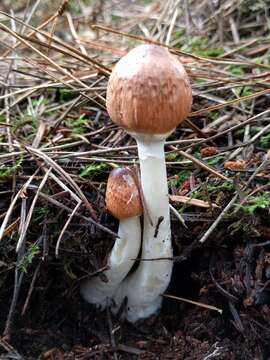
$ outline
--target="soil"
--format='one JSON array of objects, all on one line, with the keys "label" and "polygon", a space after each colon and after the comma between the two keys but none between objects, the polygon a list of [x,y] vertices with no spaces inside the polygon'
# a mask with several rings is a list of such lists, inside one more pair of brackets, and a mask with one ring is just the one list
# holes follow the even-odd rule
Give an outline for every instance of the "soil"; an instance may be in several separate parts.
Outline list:
[{"label": "soil", "polygon": [[[8,342],[25,359],[191,359],[270,359],[269,326],[269,306],[270,294],[267,288],[269,272],[270,229],[267,225],[268,213],[262,212],[259,217],[245,219],[253,230],[253,237],[233,228],[237,220],[228,219],[222,223],[206,245],[200,247],[195,239],[201,233],[202,225],[198,222],[187,222],[188,227],[193,230],[182,230],[177,219],[173,221],[175,260],[173,276],[170,286],[166,293],[217,307],[222,313],[174,299],[165,298],[161,313],[146,320],[133,325],[115,318],[108,310],[101,312],[85,302],[80,298],[77,281],[71,279],[72,268],[78,271],[73,257],[69,270],[63,271],[61,260],[50,263],[52,259],[48,258],[41,263],[38,277],[27,309],[23,317],[20,313],[27,296],[28,286],[23,287],[18,301],[16,314]],[[10,274],[10,279],[6,279],[8,286],[1,296],[1,330],[3,330],[10,304],[13,284],[13,278]],[[26,284],[30,282],[30,277],[26,274]],[[256,231],[259,222],[260,232]]]}]

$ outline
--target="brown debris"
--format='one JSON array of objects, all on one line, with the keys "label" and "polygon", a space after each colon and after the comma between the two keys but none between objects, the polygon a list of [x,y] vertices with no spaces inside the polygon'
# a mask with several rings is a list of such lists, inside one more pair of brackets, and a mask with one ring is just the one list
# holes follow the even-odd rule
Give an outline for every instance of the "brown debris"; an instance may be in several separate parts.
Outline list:
[{"label": "brown debris", "polygon": [[230,161],[229,160],[224,162],[224,168],[227,169],[234,170],[241,169],[241,170],[246,168],[246,161],[242,160]]},{"label": "brown debris", "polygon": [[219,152],[217,147],[203,147],[205,148],[201,148],[200,151],[201,157],[208,157],[218,154],[218,152]]}]

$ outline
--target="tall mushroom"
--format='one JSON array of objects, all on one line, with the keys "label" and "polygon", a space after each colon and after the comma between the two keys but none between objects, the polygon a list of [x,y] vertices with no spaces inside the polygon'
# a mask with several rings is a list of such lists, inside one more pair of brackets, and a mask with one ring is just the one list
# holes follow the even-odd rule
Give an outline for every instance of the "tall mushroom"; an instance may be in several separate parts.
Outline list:
[{"label": "tall mushroom", "polygon": [[104,272],[107,278],[107,282],[102,281],[100,277],[97,276],[83,282],[81,286],[81,293],[84,299],[89,302],[100,306],[103,308],[107,305],[107,300],[110,300],[121,282],[125,278],[132,266],[139,252],[141,244],[141,233],[140,216],[143,212],[138,186],[134,172],[129,167],[113,169],[109,175],[106,192],[106,207],[119,221],[118,237],[115,242],[107,263],[109,269]]},{"label": "tall mushroom", "polygon": [[141,183],[146,209],[144,216],[144,224],[142,254],[143,260],[159,258],[151,261],[142,261],[137,270],[124,281],[117,292],[115,300],[119,307],[124,297],[128,298],[126,317],[129,321],[134,322],[140,318],[144,318],[154,313],[160,308],[162,300],[161,294],[165,291],[170,281],[173,262],[162,258],[172,257],[172,253],[169,206],[167,179],[164,151],[165,139],[169,136],[176,126],[184,120],[190,111],[192,103],[192,93],[188,77],[182,65],[176,57],[170,54],[166,48],[154,45],[142,45],[133,49],[118,62],[112,72],[109,80],[107,92],[107,110],[113,121],[122,127],[136,139],[140,164]]}]

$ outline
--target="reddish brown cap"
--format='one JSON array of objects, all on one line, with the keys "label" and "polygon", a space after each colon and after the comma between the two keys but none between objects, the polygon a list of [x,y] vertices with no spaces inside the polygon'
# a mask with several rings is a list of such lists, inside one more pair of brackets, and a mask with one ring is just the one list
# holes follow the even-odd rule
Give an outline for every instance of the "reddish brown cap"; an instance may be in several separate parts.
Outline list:
[{"label": "reddish brown cap", "polygon": [[109,212],[115,217],[119,219],[123,219],[136,216],[140,216],[143,212],[143,208],[141,200],[137,182],[136,177],[132,170],[127,167],[122,168],[116,168],[112,170],[109,176],[107,184],[106,195],[106,206]]},{"label": "reddish brown cap", "polygon": [[130,132],[149,134],[165,134],[171,131],[186,118],[191,108],[192,102],[192,93],[188,77],[184,68],[176,56],[172,55],[167,49],[156,45],[141,45],[132,50],[117,63],[112,72],[108,83],[107,94],[107,109],[110,116],[115,123],[121,126]]}]

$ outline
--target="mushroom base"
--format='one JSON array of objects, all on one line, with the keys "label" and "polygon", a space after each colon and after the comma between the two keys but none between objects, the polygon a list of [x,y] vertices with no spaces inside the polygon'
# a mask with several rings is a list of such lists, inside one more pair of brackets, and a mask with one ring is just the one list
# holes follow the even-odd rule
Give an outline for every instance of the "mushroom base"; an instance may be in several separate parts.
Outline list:
[{"label": "mushroom base", "polygon": [[[134,323],[139,320],[147,318],[158,313],[162,305],[162,297],[160,296],[156,298],[150,303],[149,302],[145,303],[134,304],[133,302],[129,306],[129,302],[127,302],[127,306],[126,307],[121,314],[121,318],[124,319],[128,320],[129,322]],[[121,305],[122,305],[119,301],[120,299],[123,300],[123,296],[117,297],[120,295],[119,294],[114,297],[114,304],[112,304],[111,309],[114,314],[117,314]]]},{"label": "mushroom base", "polygon": [[126,276],[133,265],[141,246],[141,229],[140,220],[138,216],[126,219],[119,220],[119,228],[118,232],[119,238],[117,238],[108,259],[108,264],[109,269],[104,272],[108,282],[105,282],[98,276],[93,277],[83,282],[81,285],[80,291],[83,298],[88,302],[96,305],[104,309],[110,303],[113,296],[119,285]]}]

